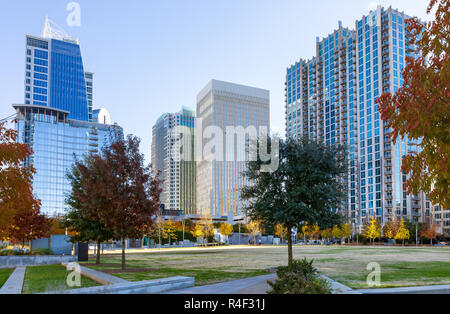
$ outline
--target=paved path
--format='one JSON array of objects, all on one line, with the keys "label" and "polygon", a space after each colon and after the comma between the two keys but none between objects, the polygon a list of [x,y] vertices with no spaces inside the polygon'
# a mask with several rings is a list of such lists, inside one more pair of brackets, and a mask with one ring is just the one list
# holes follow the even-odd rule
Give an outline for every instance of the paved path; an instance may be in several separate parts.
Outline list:
[{"label": "paved path", "polygon": [[436,285],[432,286],[425,286],[409,287],[393,288],[371,289],[361,289],[356,291],[363,294],[450,294],[450,285]]},{"label": "paved path", "polygon": [[21,294],[23,286],[26,268],[27,267],[17,267],[8,279],[0,290],[0,294]]},{"label": "paved path", "polygon": [[276,273],[267,275],[244,279],[236,280],[220,283],[215,284],[184,289],[167,292],[169,294],[265,294],[270,288],[266,281],[270,280],[274,280],[276,277]]}]

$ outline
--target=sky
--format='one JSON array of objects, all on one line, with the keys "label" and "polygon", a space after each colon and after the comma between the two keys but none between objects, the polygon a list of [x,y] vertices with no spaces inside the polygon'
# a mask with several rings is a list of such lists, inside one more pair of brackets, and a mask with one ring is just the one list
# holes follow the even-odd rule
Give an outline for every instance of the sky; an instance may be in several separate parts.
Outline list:
[{"label": "sky", "polygon": [[300,59],[308,59],[314,56],[316,37],[325,37],[336,29],[340,20],[344,27],[354,28],[355,21],[380,4],[386,7],[392,6],[412,16],[417,16],[424,20],[431,19],[425,14],[429,0],[392,0],[388,1],[350,0],[177,0],[78,0],[80,11],[80,26],[68,25],[67,18],[71,12],[66,9],[71,0],[17,0],[1,2],[0,7],[0,36],[2,40],[0,54],[0,119],[15,113],[11,105],[24,102],[25,34],[40,36],[46,15],[72,37],[80,40],[85,70],[94,72],[94,108],[106,108],[110,113],[113,121],[122,126],[126,134],[134,134],[142,139],[141,147],[147,161],[151,160],[152,127],[162,113],[179,111],[183,105],[196,110],[196,96],[212,78],[271,90],[271,130],[284,135],[284,84],[286,68]]}]

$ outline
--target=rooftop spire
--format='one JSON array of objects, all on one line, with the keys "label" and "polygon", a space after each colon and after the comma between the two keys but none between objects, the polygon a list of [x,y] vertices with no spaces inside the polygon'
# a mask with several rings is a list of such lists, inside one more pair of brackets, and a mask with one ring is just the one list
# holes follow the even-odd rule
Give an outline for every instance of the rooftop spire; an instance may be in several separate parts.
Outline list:
[{"label": "rooftop spire", "polygon": [[42,37],[49,39],[68,40],[73,40],[62,28],[52,21],[46,16],[42,33]]}]

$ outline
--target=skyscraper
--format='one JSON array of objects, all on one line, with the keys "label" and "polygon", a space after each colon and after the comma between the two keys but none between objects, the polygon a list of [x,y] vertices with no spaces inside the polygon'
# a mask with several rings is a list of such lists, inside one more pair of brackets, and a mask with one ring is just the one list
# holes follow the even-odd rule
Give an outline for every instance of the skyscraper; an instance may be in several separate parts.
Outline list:
[{"label": "skyscraper", "polygon": [[344,28],[339,21],[339,28],[322,40],[317,39],[316,48],[316,56],[307,61],[302,59],[287,69],[286,80],[286,136],[294,138],[305,136],[331,144],[338,143],[346,146],[349,152],[348,203],[344,211],[355,228],[360,227],[368,218],[374,216],[383,223],[396,218],[407,218],[414,222],[422,221],[430,216],[430,212],[425,210],[430,205],[424,195],[407,195],[404,185],[407,178],[401,170],[402,156],[415,149],[414,142],[405,138],[394,145],[389,137],[391,130],[381,121],[376,100],[383,93],[395,93],[403,83],[402,73],[407,55],[414,57],[413,47],[409,46],[406,25],[407,15],[391,8],[386,9],[380,7],[355,22],[355,29]]},{"label": "skyscraper", "polygon": [[41,211],[48,216],[55,216],[63,214],[68,209],[64,199],[71,188],[65,176],[76,158],[81,158],[85,155],[100,153],[102,147],[123,136],[123,131],[118,125],[111,125],[109,114],[105,109],[93,111],[93,74],[84,70],[79,43],[70,38],[61,30],[52,28],[51,22],[47,19],[42,37],[26,36],[25,104],[13,105],[17,113],[16,129],[18,133],[18,142],[29,144],[33,151],[33,155],[25,162],[33,164],[36,170],[33,182],[33,188],[35,196],[42,201]]},{"label": "skyscraper", "polygon": [[[234,129],[240,127],[244,129],[251,127],[259,128],[264,127],[269,131],[270,125],[270,91],[216,80],[211,80],[197,96],[197,127],[202,131],[196,133],[196,141],[202,140],[208,143],[208,139],[200,139],[197,134],[208,136],[208,128],[218,128],[220,134],[215,134],[218,146],[216,149],[220,156],[223,152],[223,158],[210,160],[202,158],[197,162],[197,213],[210,212],[213,218],[222,218],[230,215],[239,217],[243,216],[243,209],[245,204],[240,198],[240,189],[249,183],[242,175],[246,168],[245,158],[230,160],[225,157],[230,143],[226,143],[230,131],[229,127]],[[235,153],[237,145],[233,145]]]},{"label": "skyscraper", "polygon": [[[184,215],[196,215],[196,182],[196,167],[193,153],[195,120],[194,112],[184,107],[179,113],[167,113],[161,116],[153,127],[152,136],[153,136],[152,147],[152,163],[155,174],[159,173],[159,177],[162,181],[162,187],[161,202],[164,206],[164,210],[174,211],[178,211]],[[181,146],[186,148],[190,145],[190,157],[183,160],[181,158]],[[184,127],[184,132],[180,132],[180,127]]]}]

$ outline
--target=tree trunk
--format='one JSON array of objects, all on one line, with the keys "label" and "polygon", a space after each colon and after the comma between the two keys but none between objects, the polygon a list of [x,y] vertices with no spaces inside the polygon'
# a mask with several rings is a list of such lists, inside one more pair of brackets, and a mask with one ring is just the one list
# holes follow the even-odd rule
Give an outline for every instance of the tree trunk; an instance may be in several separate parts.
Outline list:
[{"label": "tree trunk", "polygon": [[[292,266],[293,260],[292,243],[292,236],[288,235],[288,266]],[[290,233],[291,228],[288,227],[288,232]]]},{"label": "tree trunk", "polygon": [[123,237],[122,242],[122,270],[125,270],[126,269],[125,258],[125,240]]},{"label": "tree trunk", "polygon": [[96,263],[97,265],[100,264],[100,260],[101,248],[100,249],[101,244],[99,240],[97,242],[97,248],[96,259]]}]

